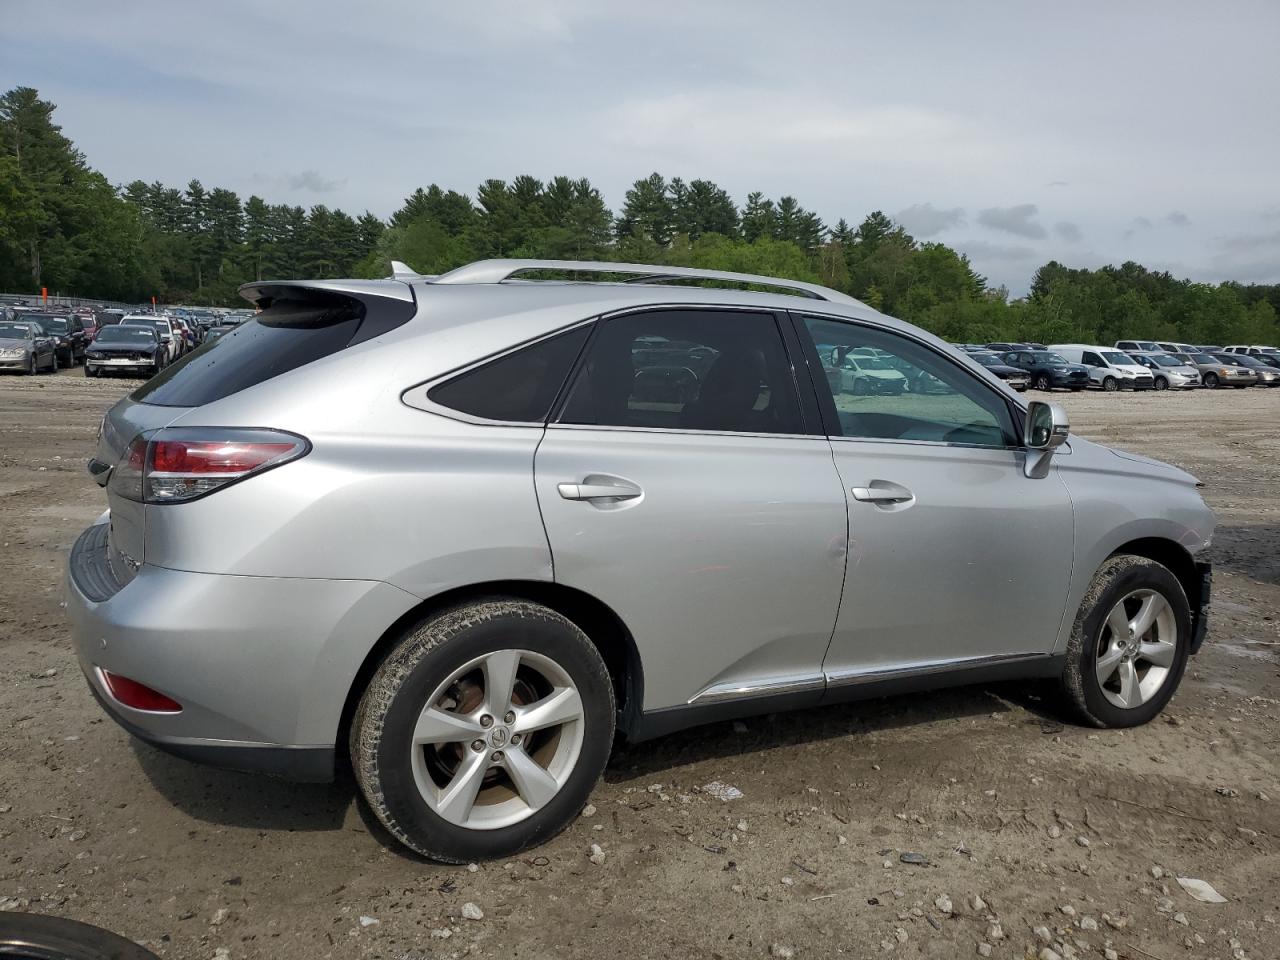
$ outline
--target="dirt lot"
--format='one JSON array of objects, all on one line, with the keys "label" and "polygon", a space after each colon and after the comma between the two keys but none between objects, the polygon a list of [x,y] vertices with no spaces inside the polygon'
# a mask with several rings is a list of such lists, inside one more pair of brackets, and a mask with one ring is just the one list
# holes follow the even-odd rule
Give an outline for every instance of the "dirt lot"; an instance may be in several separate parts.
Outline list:
[{"label": "dirt lot", "polygon": [[[620,752],[593,798],[594,810],[544,849],[475,869],[434,866],[403,855],[366,821],[348,778],[332,786],[300,786],[207,770],[131,742],[93,703],[73,658],[60,608],[62,562],[75,536],[105,505],[84,469],[102,410],[129,388],[128,382],[86,380],[78,369],[53,377],[0,379],[0,723],[8,733],[0,744],[0,909],[30,909],[108,925],[169,958],[302,958],[569,957],[966,957],[988,942],[995,957],[1040,956],[1047,936],[1055,955],[1143,957],[1280,957],[1280,656],[1280,392],[1062,396],[1082,434],[1173,462],[1201,476],[1218,517],[1216,597],[1210,638],[1164,718],[1146,728],[1116,733],[1065,726],[1019,689],[975,688],[711,726]],[[1172,877],[1203,878],[1229,899],[1226,904],[1199,904]],[[714,780],[740,787],[743,798],[724,803],[699,789]],[[484,919],[462,919],[466,902],[480,906]],[[603,848],[604,863],[588,861],[593,842]]]}]

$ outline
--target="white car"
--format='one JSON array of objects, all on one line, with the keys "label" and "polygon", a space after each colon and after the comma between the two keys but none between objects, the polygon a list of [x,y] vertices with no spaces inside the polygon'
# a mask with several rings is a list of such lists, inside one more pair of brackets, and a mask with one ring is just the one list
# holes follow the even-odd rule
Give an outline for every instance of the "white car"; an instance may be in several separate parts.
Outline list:
[{"label": "white car", "polygon": [[1253,356],[1259,356],[1263,355],[1274,356],[1280,355],[1280,349],[1272,346],[1260,345],[1234,345],[1224,347],[1222,352],[1229,353],[1243,354]]},{"label": "white car", "polygon": [[839,365],[842,392],[863,395],[896,395],[904,392],[907,385],[907,378],[884,359],[869,352],[850,352],[845,354]]},{"label": "white car", "polygon": [[1154,389],[1155,381],[1151,371],[1128,354],[1115,349],[1100,346],[1076,344],[1060,344],[1048,348],[1071,362],[1080,364],[1088,368],[1091,386],[1110,392],[1123,388],[1135,390]]}]

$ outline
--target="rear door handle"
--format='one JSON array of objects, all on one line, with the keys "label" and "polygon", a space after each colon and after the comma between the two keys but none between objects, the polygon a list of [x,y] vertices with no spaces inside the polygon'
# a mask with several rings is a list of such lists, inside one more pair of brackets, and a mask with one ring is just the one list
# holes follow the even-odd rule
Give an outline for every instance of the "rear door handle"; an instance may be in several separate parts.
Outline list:
[{"label": "rear door handle", "polygon": [[607,499],[621,500],[637,498],[643,494],[641,488],[627,481],[617,480],[602,482],[597,478],[589,477],[587,482],[578,483],[570,482],[561,482],[556,486],[561,497],[567,500],[585,501]]},{"label": "rear door handle", "polygon": [[879,504],[888,504],[907,503],[914,500],[913,494],[907,489],[898,484],[882,480],[872,480],[867,487],[855,487],[850,490],[854,500]]}]

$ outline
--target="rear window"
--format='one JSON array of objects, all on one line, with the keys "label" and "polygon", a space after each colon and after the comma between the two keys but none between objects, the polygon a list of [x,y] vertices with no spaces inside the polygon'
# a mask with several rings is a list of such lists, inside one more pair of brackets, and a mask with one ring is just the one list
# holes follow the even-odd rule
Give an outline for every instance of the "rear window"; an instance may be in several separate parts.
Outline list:
[{"label": "rear window", "polygon": [[361,327],[369,327],[373,336],[406,322],[416,309],[411,302],[377,303],[378,317],[368,316],[366,305],[352,298],[335,296],[321,300],[276,300],[253,321],[244,323],[228,334],[208,342],[164,370],[131,395],[134,400],[154,405],[190,407],[210,403],[335,353],[365,338]]},{"label": "rear window", "polygon": [[445,407],[488,420],[523,423],[544,423],[557,395],[589,334],[590,326],[584,325],[525,347],[468,371],[432,388],[427,394],[430,400]]}]

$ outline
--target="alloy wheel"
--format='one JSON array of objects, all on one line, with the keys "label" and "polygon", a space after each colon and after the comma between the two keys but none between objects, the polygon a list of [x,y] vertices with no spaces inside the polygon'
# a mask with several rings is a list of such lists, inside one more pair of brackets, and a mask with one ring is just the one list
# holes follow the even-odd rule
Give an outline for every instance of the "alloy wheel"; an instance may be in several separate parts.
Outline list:
[{"label": "alloy wheel", "polygon": [[1133,709],[1151,700],[1162,689],[1177,658],[1177,622],[1173,608],[1161,593],[1148,589],[1139,589],[1130,593],[1116,603],[1105,620],[1096,645],[1096,679],[1103,695],[1114,706],[1124,709]]},{"label": "alloy wheel", "polygon": [[1036,380],[1035,385],[1037,390],[1046,391],[1051,391],[1051,386],[1048,376],[1041,374]]},{"label": "alloy wheel", "polygon": [[417,788],[426,804],[445,821],[470,829],[487,830],[511,826],[533,815],[554,798],[573,772],[584,742],[584,704],[576,686],[566,671],[549,657],[526,650],[497,650],[465,663],[436,688],[419,716],[412,737],[412,769]]}]

